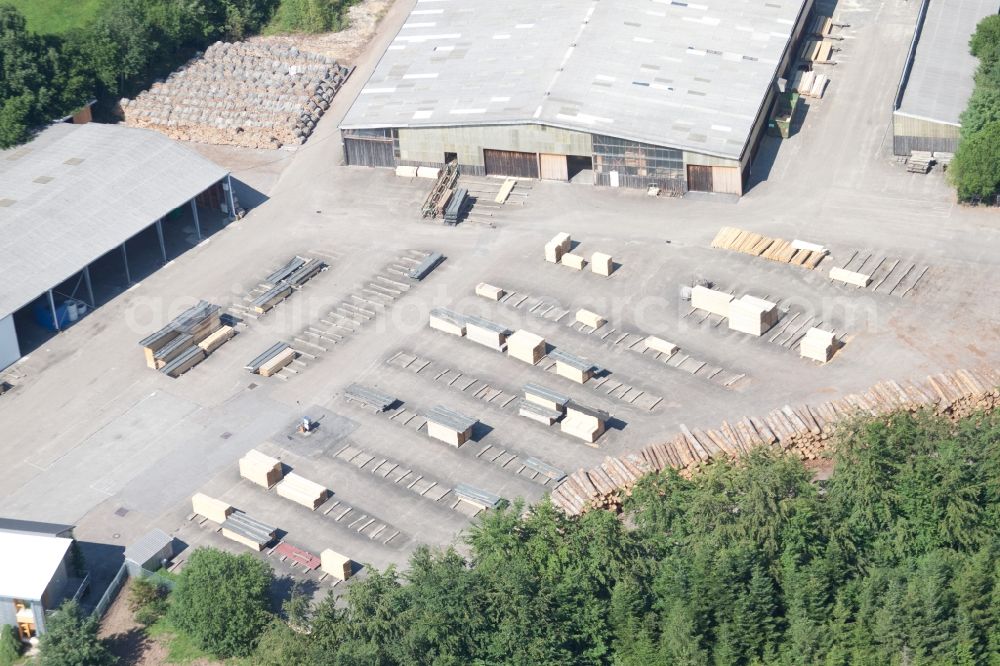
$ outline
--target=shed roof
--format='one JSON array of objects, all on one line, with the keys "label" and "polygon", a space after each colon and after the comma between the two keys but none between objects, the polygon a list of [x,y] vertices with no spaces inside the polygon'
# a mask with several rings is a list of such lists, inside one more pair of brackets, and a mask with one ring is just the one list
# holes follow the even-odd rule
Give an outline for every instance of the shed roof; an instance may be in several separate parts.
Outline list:
[{"label": "shed roof", "polygon": [[173,542],[173,538],[159,528],[155,528],[127,547],[126,548],[124,554],[125,559],[136,563],[143,566],[153,558],[158,556],[164,548]]},{"label": "shed roof", "polygon": [[979,62],[969,51],[969,41],[979,21],[987,16],[997,14],[1000,9],[1000,0],[930,0],[900,105],[896,113],[917,118],[959,126],[961,113],[965,108],[974,87],[973,75]]},{"label": "shed roof", "polygon": [[52,536],[59,536],[74,529],[74,525],[59,524],[26,520],[9,518],[0,518],[0,532],[11,532]]},{"label": "shed roof", "polygon": [[72,539],[39,535],[8,532],[0,532],[0,597],[21,599],[29,601],[39,601],[71,545]]},{"label": "shed roof", "polygon": [[227,171],[182,145],[154,131],[115,125],[91,123],[82,125],[58,124],[46,129],[32,143],[0,152],[0,235],[4,240],[0,247],[0,319],[22,307],[225,177]]},{"label": "shed roof", "polygon": [[806,0],[700,0],[696,2],[657,0],[552,0],[542,3],[531,0],[419,0],[341,124],[344,128],[415,127],[512,124],[542,124],[737,159],[741,156]]}]

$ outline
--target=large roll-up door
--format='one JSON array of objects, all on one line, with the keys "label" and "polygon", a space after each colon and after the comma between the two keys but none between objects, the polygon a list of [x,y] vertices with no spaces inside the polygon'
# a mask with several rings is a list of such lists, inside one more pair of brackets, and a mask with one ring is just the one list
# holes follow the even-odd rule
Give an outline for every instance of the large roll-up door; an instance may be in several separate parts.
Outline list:
[{"label": "large roll-up door", "polygon": [[393,149],[393,140],[375,139],[345,138],[344,141],[347,164],[354,165],[378,167],[396,167],[396,162]]},{"label": "large roll-up door", "polygon": [[484,161],[486,174],[538,179],[539,175],[537,153],[484,149]]}]

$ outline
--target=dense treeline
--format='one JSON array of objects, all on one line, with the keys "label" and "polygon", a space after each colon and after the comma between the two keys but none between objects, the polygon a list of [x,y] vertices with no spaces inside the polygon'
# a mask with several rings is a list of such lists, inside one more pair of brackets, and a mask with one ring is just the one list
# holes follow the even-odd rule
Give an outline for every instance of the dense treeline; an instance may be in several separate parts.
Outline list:
[{"label": "dense treeline", "polygon": [[[375,571],[353,582],[340,602],[330,597],[314,606],[300,593],[285,602],[283,622],[263,616],[262,574],[252,561],[226,564],[218,586],[180,584],[185,604],[264,629],[256,637],[239,643],[223,642],[225,620],[209,621],[192,612],[185,625],[201,646],[218,654],[248,656],[253,665],[452,664],[783,665],[969,665],[1000,662],[1000,416],[977,416],[955,423],[926,416],[896,415],[889,421],[859,422],[841,436],[831,479],[819,484],[800,461],[761,451],[738,465],[715,464],[689,481],[673,473],[647,479],[627,501],[622,518],[599,510],[571,520],[545,502],[525,513],[521,506],[489,512],[468,536],[468,552],[419,550],[406,571]],[[240,608],[227,608],[225,599],[244,598]],[[212,601],[191,602],[191,594],[210,594]],[[243,580],[226,593],[222,582]],[[207,576],[189,567],[181,576]]]},{"label": "dense treeline", "polygon": [[106,112],[120,96],[131,95],[148,86],[155,78],[163,77],[198,51],[217,39],[237,40],[261,31],[273,20],[272,30],[316,32],[340,28],[344,10],[353,0],[105,0],[92,20],[60,36],[38,36],[29,31],[20,12],[0,0],[0,149],[26,141],[32,128],[76,111],[92,98],[97,98]]},{"label": "dense treeline", "polygon": [[995,15],[982,19],[969,43],[971,52],[980,61],[975,77],[975,89],[961,118],[960,144],[950,168],[951,177],[958,190],[959,198],[963,200],[989,199],[1000,192],[1000,16]]}]

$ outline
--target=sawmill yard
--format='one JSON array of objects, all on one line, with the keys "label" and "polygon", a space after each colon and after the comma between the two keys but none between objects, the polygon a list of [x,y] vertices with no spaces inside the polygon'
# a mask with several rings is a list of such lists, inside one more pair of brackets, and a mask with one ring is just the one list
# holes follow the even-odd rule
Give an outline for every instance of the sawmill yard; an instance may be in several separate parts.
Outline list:
[{"label": "sawmill yard", "polygon": [[[890,379],[918,379],[932,373],[1000,365],[1000,298],[996,293],[1000,231],[995,211],[958,206],[940,173],[916,175],[893,163],[886,137],[892,98],[916,17],[913,2],[860,0],[838,4],[834,12],[849,27],[825,98],[811,101],[801,127],[789,140],[764,139],[747,194],[738,201],[721,197],[652,198],[640,192],[543,181],[519,181],[505,204],[492,201],[503,181],[482,177],[459,180],[479,200],[468,220],[452,228],[419,217],[433,180],[397,177],[391,170],[342,167],[337,125],[409,9],[408,2],[393,7],[352,75],[303,148],[265,160],[260,151],[205,148],[264,199],[244,219],[234,222],[30,354],[5,374],[13,389],[0,397],[0,450],[6,470],[0,483],[6,514],[76,524],[78,539],[123,546],[157,526],[190,544],[242,550],[192,515],[191,495],[204,492],[276,528],[287,542],[315,554],[330,548],[368,566],[403,565],[418,543],[445,546],[470,525],[478,509],[457,490],[465,485],[509,500],[537,501],[558,486],[558,477],[663,440],[680,427],[713,428],[722,420],[766,413],[785,404],[821,403]],[[146,367],[138,342],[201,298],[242,319],[235,337],[176,380]],[[551,355],[534,365],[428,326],[431,309],[443,308],[542,336]],[[524,384],[540,384],[608,417],[607,430],[593,445],[518,414]],[[724,319],[693,308],[681,291],[701,281],[738,297],[749,294],[778,304],[778,323],[760,337],[730,330]],[[333,493],[313,511],[240,478],[237,460],[254,447]],[[830,251],[814,269],[712,246],[723,226],[819,244]],[[329,267],[260,317],[249,306],[267,276],[296,256],[319,259]],[[428,436],[423,413],[439,405],[478,420],[470,441],[457,448]],[[611,254],[615,269],[609,277],[545,261],[544,246],[560,231],[572,236],[572,252],[589,260],[594,252]],[[799,341],[812,326],[833,332],[842,345],[826,365],[799,357]],[[274,376],[251,374],[244,366],[279,341],[291,345],[298,357]],[[587,359],[599,371],[581,384],[551,370],[553,349]],[[384,413],[344,398],[353,383],[397,399]],[[873,275],[867,288],[856,288],[829,279],[832,266]],[[436,251],[445,259],[421,281],[407,278],[405,271]],[[599,314],[607,323],[597,329],[574,322],[580,308]],[[679,346],[672,356],[645,349],[648,335]],[[499,302],[475,294],[480,282],[505,290]],[[295,431],[304,416],[318,425],[306,436]],[[304,576],[276,556],[276,570]]]}]

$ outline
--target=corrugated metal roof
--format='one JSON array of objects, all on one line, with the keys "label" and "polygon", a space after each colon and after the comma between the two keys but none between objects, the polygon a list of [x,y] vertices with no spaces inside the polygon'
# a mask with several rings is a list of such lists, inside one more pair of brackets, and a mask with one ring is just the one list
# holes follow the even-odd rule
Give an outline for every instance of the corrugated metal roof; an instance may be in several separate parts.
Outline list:
[{"label": "corrugated metal roof", "polygon": [[918,40],[912,66],[898,112],[904,115],[948,124],[957,125],[974,88],[974,74],[979,61],[970,53],[969,42],[977,24],[987,16],[997,14],[1000,9],[1000,0],[930,0],[923,27]]},{"label": "corrugated metal roof", "polygon": [[165,546],[172,543],[174,539],[159,528],[155,528],[135,542],[126,547],[124,554],[125,559],[136,563],[142,566],[162,551]]},{"label": "corrugated metal roof", "polygon": [[526,0],[419,0],[342,123],[342,128],[403,127],[513,124],[544,124],[731,158],[740,157],[806,0],[588,0],[552,0],[542,3]]},{"label": "corrugated metal roof", "polygon": [[0,152],[0,200],[13,202],[0,208],[0,280],[5,287],[0,292],[0,319],[11,313],[69,277],[226,176],[228,171],[155,131],[92,123],[83,125],[58,124],[47,129],[37,138],[25,146]]}]

